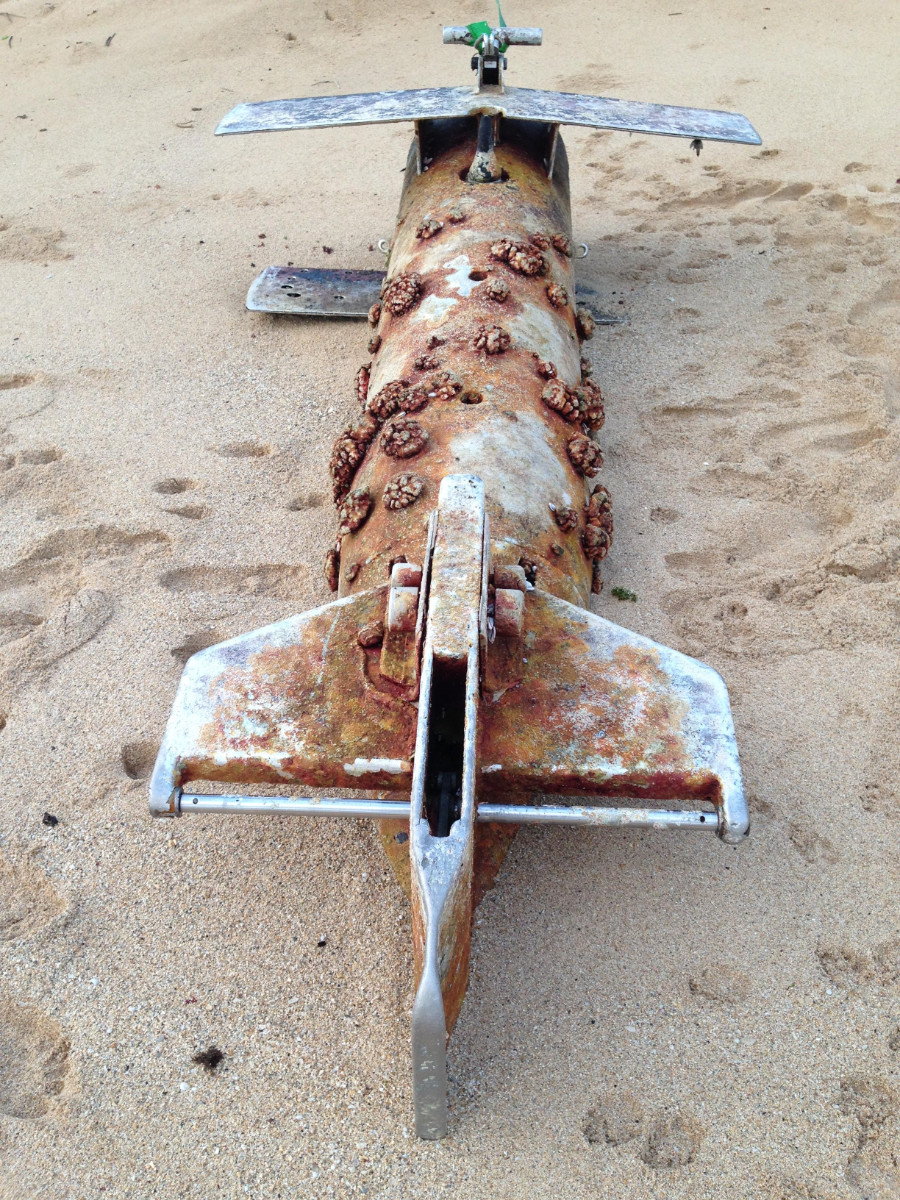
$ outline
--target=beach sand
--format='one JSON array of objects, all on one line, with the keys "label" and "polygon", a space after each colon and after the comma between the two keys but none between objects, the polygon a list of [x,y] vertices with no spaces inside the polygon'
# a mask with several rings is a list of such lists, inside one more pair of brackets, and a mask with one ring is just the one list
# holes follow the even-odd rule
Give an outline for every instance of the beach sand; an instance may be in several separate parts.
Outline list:
[{"label": "beach sand", "polygon": [[[760,130],[763,148],[707,145],[698,159],[678,140],[567,130],[576,236],[591,247],[579,269],[626,324],[599,329],[589,346],[609,416],[602,436],[617,530],[596,612],[714,665],[729,684],[753,818],[751,838],[736,850],[690,834],[523,829],[477,918],[469,994],[450,1046],[451,1136],[437,1144],[413,1136],[408,1036],[412,981],[410,912],[368,823],[224,818],[152,823],[146,782],[185,658],[195,650],[330,599],[320,565],[335,528],[326,467],[332,439],[354,413],[353,377],[369,335],[365,323],[275,318],[243,310],[247,284],[267,264],[381,268],[377,239],[391,236],[410,130],[403,125],[215,140],[216,122],[239,101],[467,82],[468,53],[440,45],[440,24],[492,16],[482,9],[208,0],[9,2],[0,44],[0,539],[0,1193],[4,1200],[207,1197],[332,1197],[609,1200],[883,1200],[900,1195],[900,940],[897,927],[898,852],[900,250],[900,12],[887,0],[592,4],[518,3],[505,14],[510,23],[543,25],[545,47],[510,51],[509,83],[743,111]],[[213,1044],[225,1055],[215,1072],[191,1060]]]}]

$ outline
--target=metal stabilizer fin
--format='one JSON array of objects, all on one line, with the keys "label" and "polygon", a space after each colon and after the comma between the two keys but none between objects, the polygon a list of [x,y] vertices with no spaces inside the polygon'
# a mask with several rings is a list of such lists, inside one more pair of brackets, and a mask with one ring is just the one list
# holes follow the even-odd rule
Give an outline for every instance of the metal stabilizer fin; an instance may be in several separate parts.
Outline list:
[{"label": "metal stabilizer fin", "polygon": [[[151,779],[150,809],[155,816],[178,815],[177,791],[193,780],[365,789],[410,788],[416,712],[403,689],[382,681],[357,641],[359,628],[384,616],[389,586],[354,595],[203,650],[188,659]],[[347,669],[356,660],[358,670]]]},{"label": "metal stabilizer fin", "polygon": [[[709,666],[546,593],[536,591],[527,595],[516,686],[486,696],[481,715],[479,757],[481,764],[479,795],[542,792],[639,799],[650,806],[669,800],[703,802],[715,807],[708,824],[727,843],[738,843],[746,834],[749,822],[728,695],[723,679]],[[493,656],[507,649],[498,638],[488,650],[488,670]],[[674,815],[660,813],[660,827]]]},{"label": "metal stabilizer fin", "polygon": [[629,132],[758,145],[761,139],[749,121],[740,114],[524,88],[507,88],[502,92],[478,93],[467,87],[448,87],[300,98],[239,104],[222,119],[215,132],[219,135],[428,120],[486,115],[551,124],[573,125]]}]

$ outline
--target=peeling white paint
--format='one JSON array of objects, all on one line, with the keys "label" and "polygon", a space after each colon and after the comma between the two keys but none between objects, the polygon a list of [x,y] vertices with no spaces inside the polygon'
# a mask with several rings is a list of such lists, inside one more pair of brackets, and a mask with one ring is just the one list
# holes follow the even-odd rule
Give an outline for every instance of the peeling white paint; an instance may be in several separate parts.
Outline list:
[{"label": "peeling white paint", "polygon": [[428,322],[439,323],[443,321],[451,309],[458,303],[454,297],[441,297],[429,294],[413,312],[411,319],[417,322]]},{"label": "peeling white paint", "polygon": [[382,773],[395,774],[401,774],[410,770],[410,764],[403,760],[381,758],[367,759],[357,757],[353,763],[344,763],[344,769],[347,774],[358,777],[368,774]]}]

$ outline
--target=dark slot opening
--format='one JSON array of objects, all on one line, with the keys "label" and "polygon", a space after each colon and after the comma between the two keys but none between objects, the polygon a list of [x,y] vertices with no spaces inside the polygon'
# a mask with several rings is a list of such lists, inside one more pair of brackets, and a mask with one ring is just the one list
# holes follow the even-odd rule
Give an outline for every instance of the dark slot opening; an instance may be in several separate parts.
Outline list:
[{"label": "dark slot opening", "polygon": [[438,837],[448,837],[451,826],[460,817],[465,716],[466,671],[435,662],[431,688],[429,720],[429,741],[425,785],[425,810],[432,835]]}]

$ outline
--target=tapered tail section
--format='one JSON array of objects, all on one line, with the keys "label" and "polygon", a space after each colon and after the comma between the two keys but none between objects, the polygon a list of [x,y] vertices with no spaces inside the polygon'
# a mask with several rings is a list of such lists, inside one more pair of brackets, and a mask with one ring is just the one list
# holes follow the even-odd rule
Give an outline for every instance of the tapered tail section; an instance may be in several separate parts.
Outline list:
[{"label": "tapered tail section", "polygon": [[[395,563],[390,583],[214,646],[188,660],[152,779],[151,810],[159,817],[192,812],[268,812],[383,817],[383,841],[412,901],[417,987],[412,1016],[412,1051],[417,1133],[426,1138],[442,1137],[447,1130],[446,1047],[467,987],[473,906],[498,871],[520,811],[522,823],[710,830],[732,843],[744,837],[748,824],[729,702],[724,684],[714,669],[526,584],[522,569],[493,567],[482,480],[463,475],[444,478],[430,526],[424,563]],[[215,796],[187,790],[199,781],[389,790],[410,799],[320,801],[290,797]],[[590,797],[576,807],[528,804],[534,792]]]}]

